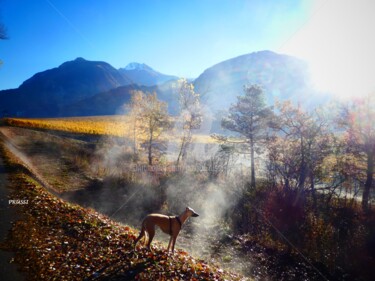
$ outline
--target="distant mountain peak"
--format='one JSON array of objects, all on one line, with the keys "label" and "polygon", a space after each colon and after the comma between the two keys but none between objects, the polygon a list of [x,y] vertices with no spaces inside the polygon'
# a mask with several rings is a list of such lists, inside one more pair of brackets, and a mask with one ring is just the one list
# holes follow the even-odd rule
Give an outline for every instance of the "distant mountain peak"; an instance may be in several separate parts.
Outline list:
[{"label": "distant mountain peak", "polygon": [[85,59],[81,57],[77,57],[74,61],[79,62],[87,61]]},{"label": "distant mountain peak", "polygon": [[119,68],[120,73],[121,73],[132,81],[133,84],[135,84],[147,86],[151,86],[161,84],[171,80],[176,80],[177,78],[176,76],[168,75],[159,72],[155,70],[147,65],[142,63],[133,62],[128,64],[125,68]]},{"label": "distant mountain peak", "polygon": [[153,70],[152,68],[147,65],[143,63],[131,62],[133,63],[129,63],[124,69],[125,70]]}]

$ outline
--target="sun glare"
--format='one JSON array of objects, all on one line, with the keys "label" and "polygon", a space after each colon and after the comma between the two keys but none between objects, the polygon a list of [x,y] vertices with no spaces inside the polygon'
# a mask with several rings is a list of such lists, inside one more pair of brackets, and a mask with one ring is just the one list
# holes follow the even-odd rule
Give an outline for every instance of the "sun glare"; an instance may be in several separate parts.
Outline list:
[{"label": "sun glare", "polygon": [[375,64],[375,42],[374,35],[375,19],[372,14],[375,9],[375,2],[363,0],[358,1],[336,0],[330,1],[317,1],[316,9],[312,13],[310,18],[281,49],[282,52],[297,56],[305,60],[309,63],[313,84],[318,91],[325,92],[329,92],[339,99],[347,99],[347,98],[367,95],[375,90],[375,80],[373,77],[373,67]]},{"label": "sun glare", "polygon": [[329,93],[333,95],[338,99],[348,99],[354,97],[363,96],[367,95],[375,90],[375,86],[374,79],[372,79],[370,69],[366,69],[359,62],[343,57],[335,57],[337,58],[328,57],[325,59],[321,57],[319,57],[308,60],[309,64],[311,77],[313,85],[317,91],[324,93]]}]

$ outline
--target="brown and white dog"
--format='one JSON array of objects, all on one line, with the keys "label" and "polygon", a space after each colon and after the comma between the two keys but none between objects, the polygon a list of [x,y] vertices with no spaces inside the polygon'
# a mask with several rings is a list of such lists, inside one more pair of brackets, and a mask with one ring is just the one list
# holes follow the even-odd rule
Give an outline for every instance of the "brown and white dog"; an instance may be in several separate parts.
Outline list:
[{"label": "brown and white dog", "polygon": [[148,236],[147,248],[151,251],[150,245],[152,241],[155,234],[155,228],[156,224],[164,233],[171,235],[168,246],[167,251],[169,251],[172,246],[172,253],[174,252],[174,248],[177,237],[183,225],[189,217],[197,217],[199,216],[191,207],[187,207],[183,213],[178,216],[168,216],[160,214],[148,214],[144,220],[143,219],[141,231],[137,239],[135,240],[134,249],[135,250],[137,244],[140,239],[146,235]]}]

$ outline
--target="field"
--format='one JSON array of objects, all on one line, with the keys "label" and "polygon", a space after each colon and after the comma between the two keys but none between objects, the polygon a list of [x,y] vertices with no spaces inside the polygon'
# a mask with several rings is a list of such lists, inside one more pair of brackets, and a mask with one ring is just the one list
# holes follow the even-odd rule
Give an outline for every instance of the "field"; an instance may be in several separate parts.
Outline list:
[{"label": "field", "polygon": [[[52,118],[34,119],[30,118],[26,119],[22,118],[7,118],[6,123],[13,126],[52,130],[82,134],[110,136],[132,138],[132,127],[130,118],[125,115],[118,115],[116,116],[103,116],[81,117],[59,118]],[[201,134],[196,134],[194,137],[194,143],[211,143],[215,141],[208,135]],[[173,142],[179,141],[177,140],[172,130],[163,137]],[[143,138],[145,134],[139,133],[137,137]]]},{"label": "field", "polygon": [[83,117],[61,118],[32,119],[13,118],[7,119],[9,125],[25,127],[42,129],[55,130],[82,134],[103,135],[109,135],[123,137],[129,137],[130,132],[129,119],[125,116],[100,116],[96,117]]}]

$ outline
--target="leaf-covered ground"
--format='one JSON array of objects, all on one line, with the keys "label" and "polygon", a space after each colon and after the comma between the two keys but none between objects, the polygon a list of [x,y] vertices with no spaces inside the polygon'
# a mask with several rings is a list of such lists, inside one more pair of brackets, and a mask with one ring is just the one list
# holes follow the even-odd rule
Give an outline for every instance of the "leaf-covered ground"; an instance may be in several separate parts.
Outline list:
[{"label": "leaf-covered ground", "polygon": [[179,250],[173,255],[167,254],[165,248],[158,243],[154,243],[153,253],[141,248],[133,253],[133,242],[138,232],[128,226],[121,225],[96,212],[66,202],[45,191],[20,164],[16,163],[10,154],[6,153],[6,162],[9,169],[9,173],[12,190],[11,198],[28,200],[28,204],[15,206],[22,215],[22,219],[14,223],[7,242],[1,247],[16,252],[14,262],[19,264],[29,280],[242,280],[241,276],[225,271],[214,265],[210,265],[202,260],[195,259],[186,252]]}]

